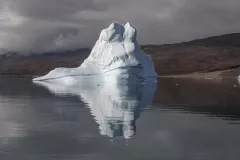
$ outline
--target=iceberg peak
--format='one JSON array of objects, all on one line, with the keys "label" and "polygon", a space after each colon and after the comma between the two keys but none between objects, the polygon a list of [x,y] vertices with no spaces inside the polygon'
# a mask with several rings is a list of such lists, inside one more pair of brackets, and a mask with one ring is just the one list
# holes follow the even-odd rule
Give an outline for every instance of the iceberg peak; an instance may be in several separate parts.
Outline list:
[{"label": "iceberg peak", "polygon": [[117,41],[121,42],[122,41],[127,40],[136,41],[137,33],[136,29],[128,22],[124,26],[120,24],[116,23],[112,23],[109,27],[103,30],[102,31],[99,38],[100,41],[112,42]]},{"label": "iceberg peak", "polygon": [[137,77],[141,79],[153,78],[157,77],[151,57],[141,50],[141,48],[137,41],[137,31],[129,22],[124,25],[117,23],[113,23],[107,28],[102,30],[98,39],[89,56],[83,63],[80,67],[71,69],[61,68],[55,69],[45,76],[36,78],[35,77],[34,81],[64,79],[69,83],[76,82],[76,78],[80,76],[99,75],[105,80],[109,81],[110,80],[118,81],[123,79],[126,80],[130,79],[130,77]]},{"label": "iceberg peak", "polygon": [[127,25],[124,26],[125,30],[124,35],[125,40],[128,39],[129,40],[136,41],[137,35],[137,31],[129,22],[125,24]]}]

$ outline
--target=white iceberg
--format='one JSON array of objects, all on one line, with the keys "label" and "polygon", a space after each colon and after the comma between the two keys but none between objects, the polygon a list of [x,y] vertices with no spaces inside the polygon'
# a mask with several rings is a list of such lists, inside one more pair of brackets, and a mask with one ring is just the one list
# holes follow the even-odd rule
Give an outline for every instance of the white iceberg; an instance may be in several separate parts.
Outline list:
[{"label": "white iceberg", "polygon": [[91,76],[96,78],[100,81],[112,81],[117,82],[120,80],[133,80],[133,78],[138,79],[146,79],[151,78],[156,79],[157,77],[151,57],[141,50],[141,48],[137,41],[137,30],[128,23],[124,26],[117,23],[113,23],[107,28],[102,31],[99,38],[96,43],[91,52],[88,58],[84,61],[80,67],[76,68],[57,68],[52,71],[44,76],[33,79],[33,81],[51,81],[58,82],[66,84],[72,84],[77,82],[84,78]]},{"label": "white iceberg", "polygon": [[128,23],[124,26],[113,22],[108,28],[103,30],[92,51],[88,58],[84,61],[80,67],[76,68],[59,68],[55,69],[45,76],[32,79],[36,83],[42,85],[47,88],[52,92],[56,94],[68,94],[77,95],[88,104],[91,112],[99,126],[101,134],[111,137],[122,136],[129,138],[135,134],[136,128],[136,120],[139,118],[141,109],[145,108],[150,106],[153,98],[156,86],[156,79],[157,77],[151,57],[142,51],[136,39],[137,35],[137,31]]},{"label": "white iceberg", "polygon": [[140,116],[141,111],[146,108],[150,107],[154,96],[157,84],[153,81],[145,81],[145,84],[139,83],[126,83],[122,84],[110,83],[101,83],[94,81],[96,83],[88,83],[87,79],[81,81],[84,83],[76,83],[70,86],[64,85],[58,83],[54,83],[47,81],[39,81],[35,83],[46,88],[51,92],[59,96],[63,96],[67,95],[78,96],[81,100],[85,102],[89,108],[92,115],[99,126],[99,130],[101,135],[113,138],[114,137],[123,137],[127,139],[133,137],[136,133],[136,123]]}]

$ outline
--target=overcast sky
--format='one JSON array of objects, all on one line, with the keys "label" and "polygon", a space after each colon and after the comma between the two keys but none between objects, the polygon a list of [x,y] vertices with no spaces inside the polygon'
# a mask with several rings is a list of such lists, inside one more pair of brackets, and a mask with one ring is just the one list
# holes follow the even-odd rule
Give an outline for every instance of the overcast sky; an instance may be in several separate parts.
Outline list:
[{"label": "overcast sky", "polygon": [[74,49],[86,46],[92,46],[98,37],[100,31],[108,26],[111,22],[115,22],[125,23],[129,21],[136,27],[139,33],[137,38],[141,44],[159,44],[180,42],[209,36],[235,32],[240,32],[240,0],[0,0],[0,48],[3,48],[20,51],[26,51],[31,50],[35,51],[62,50]]}]

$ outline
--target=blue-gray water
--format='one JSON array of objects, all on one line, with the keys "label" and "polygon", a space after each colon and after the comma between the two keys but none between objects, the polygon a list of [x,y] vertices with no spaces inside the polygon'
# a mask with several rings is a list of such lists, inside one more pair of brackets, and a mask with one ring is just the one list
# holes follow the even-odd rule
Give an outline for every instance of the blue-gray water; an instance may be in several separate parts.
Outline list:
[{"label": "blue-gray water", "polygon": [[7,160],[119,160],[162,160],[239,160],[240,156],[240,97],[239,99],[240,87],[236,80],[206,80],[168,79],[160,79],[158,86],[142,86],[102,87],[98,85],[95,88],[78,90],[77,88],[68,89],[53,85],[46,87],[34,84],[29,79],[5,78],[0,78],[0,160]]}]

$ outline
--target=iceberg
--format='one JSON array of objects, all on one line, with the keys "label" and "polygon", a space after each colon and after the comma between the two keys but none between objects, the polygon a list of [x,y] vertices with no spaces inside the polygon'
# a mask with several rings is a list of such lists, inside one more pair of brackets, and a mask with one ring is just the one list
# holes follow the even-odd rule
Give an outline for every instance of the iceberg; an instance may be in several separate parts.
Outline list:
[{"label": "iceberg", "polygon": [[46,88],[51,92],[58,95],[72,95],[77,96],[86,103],[89,108],[91,113],[98,124],[101,135],[112,137],[122,136],[129,140],[136,132],[136,121],[139,119],[142,109],[150,107],[153,99],[157,83],[157,77],[151,57],[141,50],[141,48],[137,41],[137,30],[129,23],[122,25],[117,23],[113,23],[107,28],[101,31],[100,35],[88,58],[77,68],[57,68],[47,74],[47,75],[33,79],[33,82]]},{"label": "iceberg", "polygon": [[101,31],[99,38],[93,48],[88,58],[84,61],[80,67],[76,68],[57,68],[53,70],[46,75],[41,77],[34,78],[33,81],[49,81],[61,83],[68,85],[74,84],[83,79],[87,79],[90,77],[99,81],[116,82],[123,80],[135,80],[156,79],[157,77],[151,57],[141,50],[141,48],[137,41],[137,31],[129,22],[125,25],[114,23],[107,28]]},{"label": "iceberg", "polygon": [[84,102],[89,109],[91,114],[94,118],[95,121],[99,126],[100,135],[112,138],[117,137],[124,137],[125,139],[129,139],[133,137],[136,133],[137,127],[136,123],[140,117],[141,111],[150,107],[152,103],[154,97],[157,84],[153,81],[145,81],[145,84],[139,83],[126,83],[122,84],[110,83],[100,83],[96,81],[93,83],[87,83],[90,80],[86,79],[81,81],[84,83],[76,83],[70,86],[64,85],[58,83],[54,83],[47,81],[37,81],[35,84],[43,87],[49,90],[51,93],[61,97],[62,96],[76,96]]}]

